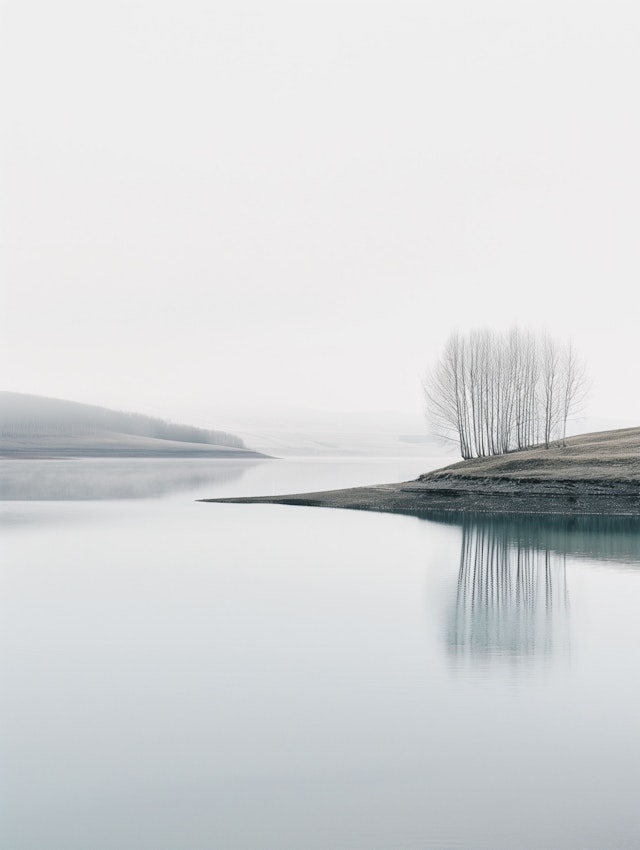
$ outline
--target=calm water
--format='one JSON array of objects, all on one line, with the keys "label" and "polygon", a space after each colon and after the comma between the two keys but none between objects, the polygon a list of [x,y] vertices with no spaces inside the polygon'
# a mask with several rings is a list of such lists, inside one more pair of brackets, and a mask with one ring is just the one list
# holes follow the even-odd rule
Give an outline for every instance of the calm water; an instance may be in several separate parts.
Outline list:
[{"label": "calm water", "polygon": [[289,492],[406,479],[428,468],[426,461],[237,461],[160,461],[4,462],[0,468],[1,579],[0,642],[0,848],[10,850],[423,850],[427,848],[611,850],[640,847],[640,536],[636,522],[397,516],[270,505],[210,505],[193,501],[202,496]]}]

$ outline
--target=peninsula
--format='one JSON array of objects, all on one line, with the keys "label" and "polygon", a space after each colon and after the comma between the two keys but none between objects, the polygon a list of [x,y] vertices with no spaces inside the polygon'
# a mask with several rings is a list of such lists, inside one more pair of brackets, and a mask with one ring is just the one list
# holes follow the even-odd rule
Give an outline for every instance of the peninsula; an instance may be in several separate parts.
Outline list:
[{"label": "peninsula", "polygon": [[210,502],[264,503],[341,508],[420,515],[440,511],[460,512],[561,514],[576,515],[625,515],[640,516],[640,427],[586,434],[569,438],[564,443],[556,442],[548,448],[541,446],[490,457],[467,460],[427,473],[412,481],[330,491],[288,495],[201,500]]}]

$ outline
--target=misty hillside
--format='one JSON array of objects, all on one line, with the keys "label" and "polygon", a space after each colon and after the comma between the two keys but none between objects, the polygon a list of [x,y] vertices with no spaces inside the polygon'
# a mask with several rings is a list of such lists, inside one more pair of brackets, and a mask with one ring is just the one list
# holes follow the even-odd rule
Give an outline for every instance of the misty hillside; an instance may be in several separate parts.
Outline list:
[{"label": "misty hillside", "polygon": [[82,455],[97,456],[165,456],[241,456],[258,454],[248,449],[241,437],[222,431],[203,429],[137,413],[120,411],[71,401],[10,392],[0,392],[0,456]]}]

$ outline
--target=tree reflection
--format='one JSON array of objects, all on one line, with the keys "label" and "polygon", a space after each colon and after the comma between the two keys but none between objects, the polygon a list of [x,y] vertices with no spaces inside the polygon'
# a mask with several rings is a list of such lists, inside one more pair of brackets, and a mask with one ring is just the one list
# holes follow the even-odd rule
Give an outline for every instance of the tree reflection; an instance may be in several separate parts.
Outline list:
[{"label": "tree reflection", "polygon": [[566,555],[540,543],[540,517],[488,516],[462,517],[462,540],[456,599],[448,624],[447,643],[450,653],[457,659],[501,659],[515,662],[541,655],[548,656],[561,645],[568,648],[568,618],[569,600],[566,581]]}]

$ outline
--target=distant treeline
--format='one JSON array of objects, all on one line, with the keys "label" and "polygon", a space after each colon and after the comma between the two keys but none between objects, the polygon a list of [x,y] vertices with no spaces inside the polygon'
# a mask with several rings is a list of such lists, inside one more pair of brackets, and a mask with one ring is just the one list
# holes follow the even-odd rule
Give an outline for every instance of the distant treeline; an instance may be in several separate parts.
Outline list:
[{"label": "distant treeline", "polygon": [[115,410],[63,400],[16,393],[2,392],[0,396],[0,435],[4,437],[43,436],[54,434],[81,435],[109,432],[183,442],[223,446],[242,449],[246,448],[242,439],[232,434],[223,431],[203,429],[141,414]]}]

